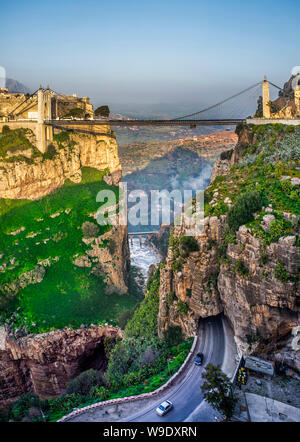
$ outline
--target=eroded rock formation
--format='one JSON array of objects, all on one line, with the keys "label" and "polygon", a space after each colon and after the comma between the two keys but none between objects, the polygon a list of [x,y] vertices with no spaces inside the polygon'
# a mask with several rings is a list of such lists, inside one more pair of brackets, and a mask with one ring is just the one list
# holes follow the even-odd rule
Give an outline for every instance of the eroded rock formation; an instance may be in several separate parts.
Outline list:
[{"label": "eroded rock formation", "polygon": [[57,154],[50,159],[41,156],[33,157],[33,151],[27,150],[21,152],[16,150],[13,156],[16,158],[12,161],[0,161],[0,198],[20,199],[22,198],[35,200],[42,197],[52,192],[57,188],[63,185],[67,178],[76,183],[81,182],[81,167],[87,166],[95,168],[99,170],[109,170],[110,174],[108,181],[111,184],[116,184],[120,181],[122,173],[118,155],[118,147],[114,137],[107,135],[99,135],[70,133],[69,138],[71,144],[60,146],[55,143]]},{"label": "eroded rock formation", "polygon": [[27,392],[35,393],[41,398],[54,397],[63,392],[68,381],[84,370],[96,366],[101,369],[105,363],[103,344],[105,338],[115,339],[118,337],[122,338],[122,333],[119,328],[110,326],[90,326],[92,327],[74,330],[70,329],[59,330],[43,334],[21,338],[16,340],[6,334],[4,327],[0,327],[0,407],[6,407],[21,395]]},{"label": "eroded rock formation", "polygon": [[[159,317],[159,333],[162,337],[169,326],[179,326],[186,336],[193,336],[197,328],[199,319],[223,313],[228,317],[234,330],[236,343],[240,353],[256,353],[272,355],[281,361],[283,353],[291,366],[300,370],[300,347],[295,351],[295,338],[291,335],[300,323],[300,301],[299,284],[297,280],[299,261],[299,248],[296,244],[296,235],[298,235],[297,217],[290,213],[283,213],[284,217],[292,221],[294,230],[278,240],[266,245],[245,226],[240,226],[234,240],[225,247],[224,259],[220,261],[219,256],[227,226],[227,215],[205,217],[203,234],[195,238],[200,249],[183,258],[179,270],[177,265],[178,257],[174,258],[174,245],[170,246],[164,267],[161,271]],[[239,161],[247,144],[256,143],[256,134],[250,141],[248,130],[240,133],[239,141],[230,158],[217,160],[212,177],[212,181],[219,175],[228,175],[231,166]],[[279,262],[288,273],[289,280],[282,281],[276,277],[275,269]],[[173,233],[175,241],[185,234],[185,227],[175,227]],[[231,201],[228,197],[226,202],[231,208]],[[272,211],[272,207],[265,210]]]}]

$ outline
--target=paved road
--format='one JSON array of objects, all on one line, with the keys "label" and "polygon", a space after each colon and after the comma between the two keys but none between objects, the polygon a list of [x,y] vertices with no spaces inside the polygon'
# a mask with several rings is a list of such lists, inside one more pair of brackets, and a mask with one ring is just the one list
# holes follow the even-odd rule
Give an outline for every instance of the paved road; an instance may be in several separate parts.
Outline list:
[{"label": "paved road", "polygon": [[[209,318],[202,321],[199,330],[199,337],[197,346],[195,352],[203,352],[204,356],[204,366],[199,367],[194,364],[191,365],[181,383],[168,391],[157,400],[157,404],[151,407],[147,406],[137,413],[124,419],[123,421],[132,422],[180,422],[185,420],[203,400],[203,396],[201,392],[200,386],[203,382],[201,375],[203,373],[204,367],[209,362],[215,365],[222,364],[224,357],[224,350],[225,342],[221,316],[213,318]],[[160,417],[156,414],[155,409],[162,401],[167,399],[172,400],[174,407],[166,416]],[[206,414],[212,412],[207,407],[203,407],[203,414],[204,412],[203,420],[208,420]]]}]

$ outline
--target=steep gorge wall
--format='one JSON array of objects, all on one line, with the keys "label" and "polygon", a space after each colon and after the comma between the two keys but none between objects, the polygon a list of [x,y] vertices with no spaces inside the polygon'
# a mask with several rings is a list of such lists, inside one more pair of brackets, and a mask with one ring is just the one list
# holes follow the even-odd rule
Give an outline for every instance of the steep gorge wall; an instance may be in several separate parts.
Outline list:
[{"label": "steep gorge wall", "polygon": [[42,155],[34,156],[32,151],[28,150],[15,152],[14,155],[10,155],[10,161],[0,159],[0,198],[21,199],[38,199],[52,192],[57,188],[63,185],[67,178],[76,183],[81,182],[81,167],[87,166],[95,168],[99,170],[109,170],[111,177],[111,183],[116,184],[120,181],[122,174],[121,166],[119,161],[117,141],[114,137],[107,135],[77,134],[70,132],[68,142],[59,145],[54,141],[57,153],[53,157],[48,159]]},{"label": "steep gorge wall", "polygon": [[[234,330],[236,343],[240,353],[257,353],[272,354],[281,358],[280,352],[285,354],[286,360],[295,368],[300,369],[300,351],[296,349],[294,337],[300,323],[300,298],[298,278],[299,248],[296,244],[296,237],[298,233],[298,218],[290,213],[284,213],[285,218],[293,220],[293,231],[266,246],[245,226],[241,226],[235,236],[235,240],[225,246],[225,260],[219,260],[220,250],[223,245],[224,236],[228,229],[226,214],[219,216],[207,216],[204,221],[204,229],[202,234],[196,238],[200,251],[190,253],[184,258],[180,269],[177,269],[174,245],[169,247],[165,265],[161,272],[159,316],[159,333],[161,337],[169,326],[179,326],[186,336],[192,336],[197,330],[199,319],[223,313],[228,317]],[[239,162],[246,145],[250,142],[248,130],[240,132],[239,141],[230,158],[216,161],[211,182],[219,175],[227,176],[232,165]],[[279,262],[283,265],[291,279],[286,281],[280,281],[276,276],[275,270]],[[175,227],[173,233],[175,243],[185,232],[184,227]],[[244,269],[248,269],[248,275],[243,274],[240,270],[241,262]],[[251,143],[256,143],[252,138]]]},{"label": "steep gorge wall", "polygon": [[[106,361],[103,343],[105,338],[113,338],[122,337],[122,332],[118,327],[106,326],[90,326],[75,330],[69,328],[36,335],[28,335],[28,331],[22,329],[20,334],[14,333],[7,324],[6,327],[0,327],[0,408],[6,407],[24,393],[31,392],[43,398],[56,396],[63,392],[68,381],[92,366],[93,360],[97,360],[97,369],[104,368]],[[44,197],[63,185],[66,179],[80,184],[82,176],[81,167],[91,167],[100,170],[110,170],[104,179],[109,185],[116,184],[120,181],[122,173],[116,140],[113,136],[102,134],[93,135],[70,132],[67,141],[55,140],[56,154],[48,156],[36,155],[34,148],[30,149],[8,152],[7,158],[0,162],[0,198],[18,199],[23,198],[34,200]],[[107,293],[125,294],[128,290],[128,283],[130,260],[127,226],[113,226],[112,229],[100,236],[81,239],[89,246],[83,256],[74,256],[73,264],[78,267],[88,267],[93,272],[104,277]],[[30,284],[40,283],[44,278],[51,260],[45,260],[32,271],[22,275],[18,279],[5,287],[1,287],[3,293],[13,296],[22,288]],[[32,133],[29,141],[34,145],[35,137]],[[88,215],[95,218],[96,214],[92,213]],[[66,216],[70,212],[62,212]]]}]

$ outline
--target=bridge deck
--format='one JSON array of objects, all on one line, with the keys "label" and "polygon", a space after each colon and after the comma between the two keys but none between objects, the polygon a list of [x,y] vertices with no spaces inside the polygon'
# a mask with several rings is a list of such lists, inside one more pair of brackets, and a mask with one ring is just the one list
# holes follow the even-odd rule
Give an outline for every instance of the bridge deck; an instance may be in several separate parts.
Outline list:
[{"label": "bridge deck", "polygon": [[148,120],[145,119],[141,120],[51,120],[45,121],[45,124],[58,127],[59,126],[85,125],[94,126],[108,125],[109,124],[112,126],[192,126],[190,125],[201,126],[236,125],[245,121],[244,119],[230,119],[198,120]]}]

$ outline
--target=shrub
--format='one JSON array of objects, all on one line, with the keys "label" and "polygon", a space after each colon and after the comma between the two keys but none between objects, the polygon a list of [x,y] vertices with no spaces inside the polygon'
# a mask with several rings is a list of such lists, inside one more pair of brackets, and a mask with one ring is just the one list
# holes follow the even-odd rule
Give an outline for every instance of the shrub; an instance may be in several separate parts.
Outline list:
[{"label": "shrub", "polygon": [[285,268],[282,262],[279,261],[277,266],[276,266],[274,270],[274,274],[277,279],[283,283],[286,283],[289,279],[290,281],[291,277],[287,270]]},{"label": "shrub", "polygon": [[118,388],[123,384],[125,375],[139,371],[144,366],[153,361],[153,355],[158,356],[160,347],[159,345],[159,341],[155,338],[150,339],[127,337],[115,345],[111,352],[106,375],[109,382],[112,388]]},{"label": "shrub", "polygon": [[193,236],[182,236],[179,240],[179,244],[181,255],[182,253],[185,257],[186,256],[191,252],[198,251],[199,249],[198,243],[197,242]]},{"label": "shrub", "polygon": [[169,293],[168,294],[166,298],[166,300],[168,307],[170,307],[176,299],[176,296],[174,291],[172,291]]},{"label": "shrub", "polygon": [[234,266],[234,271],[235,271],[242,276],[246,276],[249,275],[249,269],[246,267],[241,259],[240,259],[238,260],[237,260]]},{"label": "shrub", "polygon": [[170,347],[178,344],[182,342],[184,338],[182,332],[181,328],[178,326],[169,326],[167,330],[165,331],[164,336],[167,346]]},{"label": "shrub", "polygon": [[72,380],[68,382],[66,390],[67,394],[71,394],[73,393],[82,395],[86,396],[94,385],[99,387],[105,385],[105,379],[102,374],[98,371],[93,369],[88,369],[90,370],[85,371],[78,376]]},{"label": "shrub", "polygon": [[269,242],[275,242],[279,240],[279,238],[287,234],[292,227],[292,225],[290,222],[283,219],[281,220],[276,219],[276,220],[271,223],[270,225],[269,232],[270,238]]},{"label": "shrub", "polygon": [[67,118],[71,118],[69,117],[79,118],[84,116],[84,110],[80,108],[72,108],[62,117]]},{"label": "shrub", "polygon": [[177,258],[179,259],[175,259],[174,262],[173,262],[171,267],[173,272],[178,272],[182,270],[183,262],[182,258]]},{"label": "shrub", "polygon": [[54,157],[57,153],[54,145],[53,144],[49,144],[47,148],[47,150],[43,155],[43,159],[53,159]]},{"label": "shrub", "polygon": [[108,117],[109,117],[110,111],[109,107],[106,105],[105,105],[98,107],[95,111],[95,116]]},{"label": "shrub", "polygon": [[31,407],[35,407],[39,408],[40,406],[40,402],[38,396],[35,395],[30,393],[29,393],[22,395],[18,400],[11,405],[10,409],[10,413],[13,419],[18,421],[28,414],[28,412]]},{"label": "shrub", "polygon": [[105,387],[101,386],[102,387],[94,386],[90,389],[89,393],[89,397],[96,399],[100,402],[107,400],[109,396],[109,392]]},{"label": "shrub", "polygon": [[226,253],[228,244],[230,243],[234,243],[235,241],[235,233],[232,233],[228,231],[228,228],[224,233],[224,235],[223,240],[221,244],[218,248],[218,252],[219,258],[223,258],[226,257]]},{"label": "shrub", "polygon": [[259,193],[255,191],[247,192],[240,197],[235,204],[228,213],[227,221],[229,226],[232,231],[237,231],[240,226],[252,220],[253,220],[253,213],[261,209],[262,205],[262,201]]},{"label": "shrub", "polygon": [[184,302],[180,301],[179,303],[178,301],[177,308],[178,312],[183,315],[187,315],[187,314],[189,310],[189,305]]},{"label": "shrub", "polygon": [[10,131],[10,127],[8,125],[4,125],[2,129],[2,134],[5,134],[9,132]]},{"label": "shrub", "polygon": [[99,232],[99,228],[95,223],[88,221],[87,221],[82,224],[82,230],[84,238],[90,238],[95,237],[97,236]]}]

